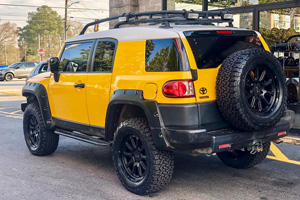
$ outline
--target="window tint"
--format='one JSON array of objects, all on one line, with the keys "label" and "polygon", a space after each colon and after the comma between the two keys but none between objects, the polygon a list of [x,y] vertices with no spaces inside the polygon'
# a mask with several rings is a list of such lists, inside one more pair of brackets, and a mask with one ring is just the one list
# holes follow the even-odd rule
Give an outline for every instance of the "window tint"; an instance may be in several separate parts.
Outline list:
[{"label": "window tint", "polygon": [[85,72],[87,67],[89,54],[93,43],[91,42],[87,42],[85,43],[67,44],[61,57],[59,70],[61,71],[72,72]]},{"label": "window tint", "polygon": [[223,61],[226,58],[233,53],[237,51],[254,48],[260,48],[261,46],[260,40],[258,39],[256,34],[252,31],[235,31],[231,33],[227,34],[219,34],[215,31],[194,31],[190,32],[184,32],[187,39],[193,52],[194,57],[196,62],[199,69],[206,68],[215,68],[219,66]]},{"label": "window tint", "polygon": [[27,67],[30,68],[35,67],[37,65],[34,63],[28,63]]},{"label": "window tint", "polygon": [[114,54],[115,50],[115,43],[110,41],[99,41],[96,49],[94,63],[93,71],[102,72],[112,72]]},{"label": "window tint", "polygon": [[17,69],[21,68],[25,68],[27,66],[26,63],[22,63],[18,64],[15,68]]},{"label": "window tint", "polygon": [[146,48],[145,61],[146,71],[149,72],[155,72],[178,71],[184,71],[188,70],[189,67],[187,63],[183,66],[181,57],[183,56],[184,50],[183,46],[181,44],[180,40],[176,39],[160,39],[158,40],[147,40],[146,43]]}]

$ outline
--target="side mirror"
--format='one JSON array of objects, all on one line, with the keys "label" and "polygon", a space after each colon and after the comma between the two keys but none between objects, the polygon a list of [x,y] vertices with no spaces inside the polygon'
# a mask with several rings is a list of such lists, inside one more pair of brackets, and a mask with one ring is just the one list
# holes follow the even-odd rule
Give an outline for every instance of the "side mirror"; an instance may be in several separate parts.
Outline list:
[{"label": "side mirror", "polygon": [[55,57],[50,57],[52,58],[48,58],[47,63],[48,63],[48,67],[50,70],[54,75],[54,79],[57,83],[59,79],[59,58]]},{"label": "side mirror", "polygon": [[47,63],[48,61],[48,67],[53,74],[54,72],[54,74],[59,72],[59,59],[56,57],[50,57],[52,58],[48,58]]}]

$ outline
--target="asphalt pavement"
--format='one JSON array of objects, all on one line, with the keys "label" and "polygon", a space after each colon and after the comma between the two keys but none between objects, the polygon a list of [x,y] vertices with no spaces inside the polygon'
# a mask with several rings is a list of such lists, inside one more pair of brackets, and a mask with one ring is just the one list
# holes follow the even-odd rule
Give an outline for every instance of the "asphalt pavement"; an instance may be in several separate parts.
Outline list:
[{"label": "asphalt pavement", "polygon": [[[263,200],[300,199],[300,146],[282,143],[278,145],[273,145],[269,156],[260,164],[250,169],[242,170],[234,169],[226,166],[215,156],[208,157],[204,155],[194,157],[183,153],[175,153],[175,168],[172,180],[162,191],[152,195],[143,197],[132,194],[123,187],[118,179],[113,167],[111,149],[107,147],[100,147],[67,138],[61,136],[57,151],[53,155],[41,157],[32,156],[25,145],[22,127],[22,113],[19,106],[25,99],[20,96],[11,96],[1,92],[7,82],[0,82],[0,199],[7,200],[45,200],[52,199],[71,200],[109,199],[161,199],[184,200],[196,199],[211,200],[259,199]],[[21,87],[18,81],[15,87]],[[14,84],[10,82],[8,87]],[[11,90],[6,92],[16,92]]]}]

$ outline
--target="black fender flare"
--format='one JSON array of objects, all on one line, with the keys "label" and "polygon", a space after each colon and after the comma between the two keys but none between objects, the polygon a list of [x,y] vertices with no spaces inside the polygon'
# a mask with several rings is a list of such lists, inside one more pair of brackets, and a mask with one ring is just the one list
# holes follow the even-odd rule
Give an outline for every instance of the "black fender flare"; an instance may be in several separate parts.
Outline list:
[{"label": "black fender flare", "polygon": [[45,127],[48,130],[52,129],[54,126],[54,122],[52,119],[52,117],[49,103],[47,91],[45,87],[42,84],[38,83],[27,83],[24,87],[21,94],[27,98],[27,104],[21,106],[22,111],[24,111],[29,102],[30,103],[35,97],[39,105],[42,115]]},{"label": "black fender flare", "polygon": [[113,128],[114,124],[112,124],[114,113],[116,110],[116,105],[125,104],[134,105],[140,107],[144,112],[147,118],[148,123],[155,143],[159,148],[164,149],[168,146],[164,139],[162,135],[162,131],[163,123],[156,101],[152,100],[147,100],[143,98],[143,90],[129,90],[121,89],[113,92],[108,105],[107,110],[105,124],[105,138],[108,142],[113,140],[114,132]]}]

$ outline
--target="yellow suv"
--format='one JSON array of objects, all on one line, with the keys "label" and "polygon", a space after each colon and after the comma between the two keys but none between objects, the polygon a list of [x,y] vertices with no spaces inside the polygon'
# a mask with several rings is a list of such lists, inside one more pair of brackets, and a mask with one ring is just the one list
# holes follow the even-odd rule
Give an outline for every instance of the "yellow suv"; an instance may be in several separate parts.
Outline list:
[{"label": "yellow suv", "polygon": [[[216,153],[225,164],[237,168],[247,168],[259,163],[266,157],[270,147],[270,141],[280,142],[279,138],[286,136],[293,123],[295,117],[293,112],[286,110],[286,92],[284,75],[279,63],[269,51],[268,46],[258,32],[232,27],[232,14],[217,11],[206,12],[184,11],[161,11],[137,13],[131,13],[105,19],[87,24],[79,36],[67,40],[57,58],[49,58],[48,63],[51,73],[36,76],[29,79],[23,90],[23,96],[27,96],[27,103],[22,104],[24,133],[27,146],[33,155],[41,156],[53,153],[57,148],[60,135],[69,137],[97,145],[112,145],[114,166],[121,182],[131,192],[142,195],[156,192],[168,183],[171,178],[174,164],[173,151],[182,151],[195,155],[202,153],[209,154]],[[84,34],[87,28],[96,24],[106,22],[111,20],[119,20],[114,29],[87,34]],[[132,25],[146,23],[150,26],[125,27],[120,28],[121,25]],[[213,23],[230,23],[227,27],[212,26]]]}]

